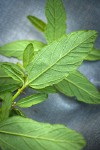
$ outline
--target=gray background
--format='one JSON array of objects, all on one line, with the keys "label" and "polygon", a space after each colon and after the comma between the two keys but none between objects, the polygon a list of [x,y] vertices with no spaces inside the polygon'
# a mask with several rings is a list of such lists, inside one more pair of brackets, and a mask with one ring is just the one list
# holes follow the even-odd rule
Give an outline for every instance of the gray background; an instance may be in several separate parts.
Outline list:
[{"label": "gray background", "polygon": [[[45,102],[32,107],[31,109],[25,109],[26,114],[30,117],[41,122],[58,123],[66,125],[71,128],[83,134],[87,141],[87,145],[85,149],[83,150],[100,150],[100,105],[91,105],[79,102],[72,98],[69,98],[60,93],[58,94],[50,94],[48,100]],[[45,41],[43,34],[39,32],[34,28],[33,27],[27,19],[26,16],[30,14],[38,17],[46,21],[45,15],[44,14],[45,0],[0,0],[0,45],[16,40],[27,39],[35,39],[46,42]],[[96,42],[96,47],[100,49],[100,0],[64,0],[65,8],[66,6],[67,20],[67,32],[70,33],[71,31],[87,29],[94,29],[98,31],[99,32],[99,36]],[[87,76],[90,81],[94,83],[96,87],[100,90],[100,61],[95,61],[97,62],[84,62],[80,68],[79,68],[81,72],[82,72]],[[1,56],[0,57],[0,61],[10,61],[15,62],[18,60],[11,58],[13,59],[9,59],[5,57]],[[28,95],[30,92],[28,89],[27,91]]]}]

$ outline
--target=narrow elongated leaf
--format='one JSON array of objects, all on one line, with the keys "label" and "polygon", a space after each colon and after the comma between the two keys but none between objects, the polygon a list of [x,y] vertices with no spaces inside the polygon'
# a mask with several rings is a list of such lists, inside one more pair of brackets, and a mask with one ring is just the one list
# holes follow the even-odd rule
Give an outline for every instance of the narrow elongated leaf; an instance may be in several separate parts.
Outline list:
[{"label": "narrow elongated leaf", "polygon": [[61,38],[61,36],[65,35],[66,33],[66,12],[63,5],[62,0],[47,0],[46,5],[46,12],[45,12],[47,19],[48,22],[45,30],[45,35],[48,43],[50,43],[55,40]]},{"label": "narrow elongated leaf", "polygon": [[30,63],[27,68],[28,76],[28,82],[27,84],[33,88],[38,89],[40,89],[50,85],[55,84],[59,82],[67,75],[72,71],[74,70],[81,64],[85,57],[86,57],[93,46],[93,42],[94,42],[97,35],[97,32],[95,31],[77,31],[79,32],[74,32],[66,36],[65,36],[49,45],[42,48],[38,55],[35,55],[33,62]]},{"label": "narrow elongated leaf", "polygon": [[15,64],[11,63],[4,63],[2,66],[2,67],[4,70],[8,75],[8,76],[13,78],[14,80],[24,83],[24,79],[22,78],[24,78],[24,74],[20,68],[20,67]]},{"label": "narrow elongated leaf", "polygon": [[0,94],[0,98],[3,100],[2,103],[1,111],[1,115],[0,118],[1,116],[0,120],[4,120],[8,118],[9,117],[9,113],[11,108],[12,101],[12,97],[11,93],[7,92],[6,93]]},{"label": "narrow elongated leaf", "polygon": [[46,23],[45,23],[40,19],[34,16],[29,15],[28,17],[27,15],[27,17],[32,24],[34,26],[40,31],[44,32],[46,25]]},{"label": "narrow elongated leaf", "polygon": [[78,100],[86,103],[95,104],[100,104],[100,94],[93,84],[82,74],[78,71],[74,71],[73,73],[69,74],[69,76],[65,79],[59,83],[54,86],[61,92],[68,96],[72,96],[71,97],[75,96]]},{"label": "narrow elongated leaf", "polygon": [[25,69],[27,65],[33,60],[34,54],[34,49],[32,44],[29,44],[25,49],[23,55],[23,65]]},{"label": "narrow elongated leaf", "polygon": [[88,55],[85,59],[85,60],[92,61],[100,60],[100,50],[96,50],[94,47],[93,49]]},{"label": "narrow elongated leaf", "polygon": [[32,107],[30,106],[35,105],[42,102],[46,100],[48,96],[46,95],[48,94],[44,94],[40,93],[42,94],[38,93],[40,94],[34,94],[21,99],[17,102],[17,105],[20,107],[26,108],[24,107],[28,108],[26,107]]},{"label": "narrow elongated leaf", "polygon": [[41,48],[45,46],[45,44],[41,42],[37,41],[27,40],[22,40],[18,41],[15,41],[4,45],[0,47],[0,54],[4,55],[5,56],[11,57],[15,57],[19,59],[22,59],[23,57],[23,52],[27,45],[31,43],[32,43],[34,47],[34,51],[36,52],[41,49]]},{"label": "narrow elongated leaf", "polygon": [[21,149],[28,150],[33,150],[31,149],[40,150],[80,150],[84,147],[85,143],[84,138],[78,133],[62,125],[53,125],[41,123],[39,123],[30,119],[19,117],[11,117],[11,118],[7,120],[0,123],[0,146],[5,145],[5,149],[12,150],[23,150]]}]

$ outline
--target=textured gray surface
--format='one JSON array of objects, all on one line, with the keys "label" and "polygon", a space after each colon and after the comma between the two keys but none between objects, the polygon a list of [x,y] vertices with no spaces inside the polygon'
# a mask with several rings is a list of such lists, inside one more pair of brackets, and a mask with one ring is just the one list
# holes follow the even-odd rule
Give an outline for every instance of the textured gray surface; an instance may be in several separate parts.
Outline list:
[{"label": "textured gray surface", "polygon": [[[35,106],[30,109],[25,109],[27,116],[39,121],[53,123],[59,123],[67,125],[67,126],[80,132],[83,134],[87,141],[87,146],[84,150],[100,150],[100,105],[89,105],[84,103],[78,102],[74,99],[68,98],[61,94],[50,94],[48,100],[45,102]],[[46,21],[44,14],[44,12],[45,0],[5,0],[7,1],[0,0],[0,45],[16,40],[25,39],[37,39],[41,41],[45,41],[43,34],[34,29],[30,23],[26,18],[26,16],[30,14],[38,17]],[[86,29],[91,29],[96,30],[100,33],[100,0],[64,0],[64,5],[65,3],[67,13],[68,33],[72,31]],[[88,77],[90,81],[94,83],[98,88],[100,91],[100,61],[96,61],[98,62],[84,62],[80,68],[81,72],[82,72]],[[18,60],[15,59],[11,59],[11,60],[2,56],[0,56],[0,61],[9,61],[9,60],[14,62]],[[100,34],[96,42],[96,47],[100,49]]]}]

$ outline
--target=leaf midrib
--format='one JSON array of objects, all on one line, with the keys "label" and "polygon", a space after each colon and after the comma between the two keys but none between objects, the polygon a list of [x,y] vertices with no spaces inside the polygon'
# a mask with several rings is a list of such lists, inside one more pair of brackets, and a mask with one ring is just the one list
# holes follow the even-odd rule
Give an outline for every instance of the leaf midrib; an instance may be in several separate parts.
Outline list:
[{"label": "leaf midrib", "polygon": [[[70,143],[70,141],[66,140],[58,140],[52,139],[48,138],[50,139],[46,138],[40,137],[28,135],[26,134],[20,134],[13,132],[14,133],[10,132],[9,132],[1,130],[0,131],[1,134],[6,134],[16,136],[21,136],[22,137],[34,139],[43,140],[55,142],[66,143],[67,142],[68,143],[69,142]],[[72,140],[71,142],[72,143]],[[74,141],[73,142],[74,144]]]},{"label": "leaf midrib", "polygon": [[[57,2],[53,1],[54,2],[53,5],[52,10],[53,8],[54,14],[52,14],[49,8],[49,12],[53,19],[54,23],[53,25],[51,23],[51,26],[53,26],[53,39],[52,41],[57,39],[56,36],[57,38],[56,33],[56,27],[57,29],[59,25],[57,24],[56,23],[56,19],[57,21],[56,16],[56,11],[55,10],[56,8],[55,5],[56,7],[55,3]],[[51,39],[50,42],[48,43],[51,43]],[[49,19],[49,18],[48,17],[48,19]],[[49,21],[50,23],[50,20]]]},{"label": "leaf midrib", "polygon": [[[63,58],[67,55],[73,50],[86,41],[91,37],[95,35],[97,33],[95,33],[93,34],[87,38],[83,41],[78,44],[77,45],[77,46],[70,50],[69,51],[68,53],[67,53],[59,59],[53,64],[47,68],[41,73],[36,77],[35,78],[34,80],[31,80],[27,83],[29,84],[34,81],[44,73],[47,71],[57,63]],[[84,60],[80,61],[81,62]],[[72,35],[71,34],[71,36],[72,36]],[[31,70],[32,70],[32,69],[31,68]],[[30,70],[30,72],[31,72],[31,71]]]}]

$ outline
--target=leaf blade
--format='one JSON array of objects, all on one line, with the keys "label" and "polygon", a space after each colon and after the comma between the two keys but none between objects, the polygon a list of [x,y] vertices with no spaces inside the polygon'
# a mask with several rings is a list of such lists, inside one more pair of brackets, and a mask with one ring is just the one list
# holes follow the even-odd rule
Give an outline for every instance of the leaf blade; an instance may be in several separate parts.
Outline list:
[{"label": "leaf blade", "polygon": [[18,40],[20,41],[15,41],[4,45],[0,47],[0,54],[1,54],[8,57],[14,57],[19,59],[22,60],[23,56],[23,52],[27,45],[31,43],[34,45],[34,51],[36,52],[41,49],[41,48],[45,46],[45,44],[41,42],[37,41],[27,40]]},{"label": "leaf blade", "polygon": [[[86,57],[93,46],[93,43],[97,35],[98,34],[94,31],[77,31],[79,32],[74,32],[66,36],[65,36],[49,45],[42,48],[38,55],[37,54],[34,58],[33,62],[26,68],[28,73],[28,84],[33,88],[40,89],[50,85],[55,84],[61,81],[69,72],[74,70],[81,64],[85,57]],[[38,67],[38,71],[37,69]]]},{"label": "leaf blade", "polygon": [[48,22],[45,30],[45,35],[48,43],[50,43],[57,39],[61,38],[62,36],[66,34],[66,13],[63,5],[62,0],[47,0],[46,5],[46,10],[45,12],[47,19]]},{"label": "leaf blade", "polygon": [[0,78],[5,78],[9,77],[6,72],[2,69],[2,66],[4,62],[0,62]]},{"label": "leaf blade", "polygon": [[20,82],[17,82],[7,75],[7,73],[2,69],[2,65],[5,63],[1,62],[0,63],[0,93],[9,91],[12,92],[22,85]]},{"label": "leaf blade", "polygon": [[72,97],[74,96],[80,101],[91,104],[100,104],[100,94],[93,84],[82,74],[78,71],[75,71],[70,74],[69,75],[69,76],[64,79],[64,80],[54,86],[58,89],[58,90],[68,96]]},{"label": "leaf blade", "polygon": [[7,91],[12,92],[13,92],[21,86],[18,84],[13,83],[9,83],[9,84],[0,85],[0,95],[2,93],[3,94],[5,92],[9,92]]},{"label": "leaf blade", "polygon": [[48,94],[43,94],[37,93],[39,94],[34,94],[21,99],[15,104],[18,106],[23,108],[32,107],[30,106],[35,105],[42,102],[46,100],[48,96],[46,95]]},{"label": "leaf blade", "polygon": [[[19,149],[20,150],[25,149],[30,150],[34,147],[37,150],[45,150],[43,149],[53,150],[57,149],[58,150],[66,150],[66,146],[68,150],[79,150],[84,147],[85,143],[84,138],[78,133],[72,130],[67,128],[62,125],[54,125],[39,123],[30,119],[28,119],[20,117],[13,117],[5,121],[0,123],[0,145],[2,145],[6,143],[6,148],[15,150]],[[18,141],[20,140],[19,144],[15,141],[17,140]],[[15,137],[16,140],[14,140]],[[10,123],[10,127],[9,125]]]},{"label": "leaf blade", "polygon": [[85,59],[85,60],[90,61],[95,61],[100,60],[100,50],[98,50],[94,48],[93,48],[86,58]]},{"label": "leaf blade", "polygon": [[34,48],[32,44],[29,44],[25,49],[23,55],[23,65],[25,69],[29,63],[33,60],[34,54]]},{"label": "leaf blade", "polygon": [[2,103],[1,111],[0,118],[1,121],[7,119],[9,116],[10,111],[12,103],[12,94],[10,92],[6,92],[2,94],[0,94],[0,98],[3,100]]},{"label": "leaf blade", "polygon": [[3,62],[2,67],[4,70],[8,75],[10,77],[17,81],[24,83],[24,74],[18,65],[11,63],[4,63]]},{"label": "leaf blade", "polygon": [[44,32],[46,25],[47,24],[40,19],[35,16],[33,16],[29,15],[28,17],[27,15],[28,20],[32,23],[32,25],[36,27],[39,31]]},{"label": "leaf blade", "polygon": [[57,93],[57,92],[56,88],[52,86],[48,86],[48,87],[36,90],[42,93],[48,93],[46,94],[53,93]]}]

